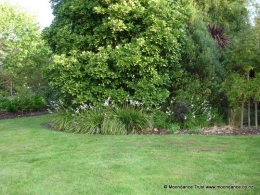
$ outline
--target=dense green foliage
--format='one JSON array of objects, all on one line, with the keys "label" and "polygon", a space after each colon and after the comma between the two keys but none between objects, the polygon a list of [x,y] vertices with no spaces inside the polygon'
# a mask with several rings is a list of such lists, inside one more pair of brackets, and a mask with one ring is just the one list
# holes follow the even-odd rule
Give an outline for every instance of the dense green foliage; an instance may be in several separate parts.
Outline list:
[{"label": "dense green foliage", "polygon": [[186,40],[186,46],[184,54],[182,56],[182,66],[186,73],[182,79],[182,85],[176,90],[175,95],[176,99],[181,100],[185,100],[188,104],[192,105],[196,112],[201,112],[203,108],[200,108],[205,101],[210,102],[208,103],[216,107],[220,107],[221,102],[215,100],[220,98],[219,88],[222,81],[225,75],[225,71],[223,65],[221,61],[221,51],[217,47],[214,41],[210,36],[207,29],[206,24],[204,23],[199,15],[197,15],[189,26],[189,35]]},{"label": "dense green foliage", "polygon": [[15,112],[34,111],[39,110],[39,109],[47,107],[45,99],[40,95],[38,94],[34,94],[28,89],[24,91],[20,91],[16,96],[10,97],[4,97],[0,96],[0,110],[3,110],[11,112]]},{"label": "dense green foliage", "polygon": [[97,105],[101,103],[108,97],[117,103],[122,102],[129,97],[135,100],[141,101],[148,106],[153,105],[158,105],[165,101],[170,94],[169,87],[181,77],[182,73],[180,61],[182,48],[181,37],[185,36],[186,26],[190,13],[188,5],[188,1],[176,1],[172,2],[164,0],[156,1],[140,1],[138,0],[129,2],[119,1],[86,1],[83,5],[76,1],[61,1],[54,6],[55,19],[51,26],[44,31],[44,36],[56,54],[53,58],[53,62],[48,68],[46,75],[53,87],[61,90],[62,96],[66,101],[74,104],[91,103]]},{"label": "dense green foliage", "polygon": [[42,92],[44,87],[44,82],[41,71],[42,67],[48,63],[48,56],[49,50],[42,38],[39,26],[36,21],[35,18],[20,7],[11,5],[7,3],[0,3],[0,12],[1,16],[0,21],[0,96],[5,97],[19,95],[28,89],[28,92],[33,94]]},{"label": "dense green foliage", "polygon": [[203,21],[204,21],[208,24],[215,24],[221,26],[223,26],[229,33],[234,35],[235,34],[243,29],[245,29],[245,24],[249,22],[247,6],[247,0],[213,0],[215,1],[209,0],[194,0],[195,8],[202,12],[203,17]]},{"label": "dense green foliage", "polygon": [[[249,63],[242,53],[247,54],[247,48],[257,48],[252,41],[245,45],[239,40],[246,34],[251,39],[255,31],[250,27],[246,0],[229,0],[211,1],[207,0],[189,1],[175,1],[163,0],[153,1],[143,0],[121,1],[103,0],[99,1],[59,0],[51,0],[55,18],[52,24],[43,31],[43,37],[48,43],[54,53],[52,62],[45,70],[45,75],[51,87],[58,92],[60,98],[67,104],[75,108],[81,105],[90,104],[99,107],[103,105],[105,99],[109,98],[114,105],[121,106],[127,99],[136,100],[143,103],[146,109],[156,113],[158,109],[168,114],[167,123],[172,124],[179,124],[182,128],[194,126],[204,126],[227,117],[229,106],[236,107],[241,99],[241,93],[233,90],[227,91],[227,89],[240,89],[235,84],[239,85],[239,81],[233,82],[231,78],[242,78],[242,76],[231,76],[234,70],[238,73],[244,73],[245,63]],[[258,50],[252,49],[249,56],[251,61],[257,62]],[[219,29],[225,34],[212,36],[212,30],[209,26]],[[224,42],[221,38],[226,39],[225,44],[219,45]],[[160,120],[159,125],[167,122]]]},{"label": "dense green foliage", "polygon": [[238,33],[234,37],[229,49],[225,53],[225,58],[226,70],[229,75],[225,82],[224,88],[228,98],[231,106],[234,108],[240,107],[241,113],[241,122],[240,126],[243,126],[243,121],[244,103],[248,104],[247,105],[248,115],[247,123],[250,128],[250,114],[252,99],[255,104],[255,115],[256,127],[257,125],[257,112],[259,99],[258,97],[259,91],[259,87],[256,86],[260,84],[259,83],[260,61],[259,45],[260,43],[260,32],[259,30],[260,26],[258,22],[259,18],[259,14],[255,21],[255,26],[247,25],[247,29],[245,29]]}]

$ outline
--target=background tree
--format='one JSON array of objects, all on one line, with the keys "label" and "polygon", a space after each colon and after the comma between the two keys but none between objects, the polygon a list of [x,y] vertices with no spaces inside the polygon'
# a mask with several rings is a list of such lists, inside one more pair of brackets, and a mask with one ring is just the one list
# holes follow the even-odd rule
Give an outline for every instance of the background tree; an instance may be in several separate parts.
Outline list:
[{"label": "background tree", "polygon": [[255,24],[253,28],[254,39],[255,43],[254,47],[252,49],[255,55],[254,56],[254,77],[250,80],[249,87],[249,92],[251,97],[253,98],[255,106],[255,127],[258,128],[258,104],[260,100],[260,91],[259,87],[260,79],[260,53],[259,49],[260,45],[260,17],[256,17],[254,23],[255,21]]},{"label": "background tree", "polygon": [[184,48],[182,52],[182,61],[181,61],[183,73],[181,79],[178,80],[178,85],[172,86],[172,94],[170,100],[185,102],[189,105],[192,117],[196,117],[202,115],[208,119],[215,114],[210,113],[215,110],[227,119],[228,115],[229,102],[226,93],[221,90],[221,87],[226,77],[231,72],[227,72],[226,66],[228,56],[226,53],[231,50],[230,45],[236,35],[241,31],[247,28],[248,24],[248,12],[246,6],[248,1],[225,1],[219,0],[215,1],[199,0],[197,1],[193,1],[192,8],[192,16],[188,26],[187,36],[183,38]]},{"label": "background tree", "polygon": [[46,63],[48,59],[48,53],[49,51],[43,40],[41,38],[41,34],[39,26],[35,20],[33,16],[27,13],[21,8],[17,6],[12,6],[7,3],[0,3],[0,12],[1,16],[0,21],[0,70],[1,78],[0,84],[1,90],[5,95],[8,90],[10,95],[13,95],[18,92],[24,88],[30,88],[31,91],[35,92],[39,92],[43,84],[41,69]]},{"label": "background tree", "polygon": [[[230,103],[230,105],[232,108],[236,108],[240,106],[241,106],[240,125],[241,128],[243,128],[244,120],[244,104],[248,99],[248,86],[247,82],[246,77],[236,73],[232,73],[234,74],[229,75],[225,81],[224,85],[223,86]],[[233,124],[232,124],[230,125],[235,125]]]},{"label": "background tree", "polygon": [[203,102],[208,102],[212,107],[217,108],[219,112],[227,116],[227,112],[228,102],[225,94],[221,90],[221,84],[226,77],[225,60],[226,55],[224,55],[234,35],[243,29],[245,29],[248,19],[248,13],[246,7],[246,1],[225,1],[220,0],[214,1],[210,0],[198,0],[193,2],[193,14],[185,42],[185,48],[182,57],[182,66],[185,70],[186,74],[185,78],[181,81],[182,85],[179,86],[179,97],[186,99],[190,99],[189,102],[193,99],[192,104],[194,104],[194,99],[198,99],[197,105],[203,105]]},{"label": "background tree", "polygon": [[[259,59],[259,27],[256,25],[253,26],[249,24],[244,25],[248,28],[243,29],[238,33],[233,38],[231,46],[225,53],[225,59],[226,70],[229,74],[233,74],[235,72],[241,76],[239,77],[245,77],[247,81],[247,87],[245,88],[243,93],[246,94],[248,107],[248,127],[250,127],[250,122],[251,98],[255,95],[251,92],[256,92],[254,87],[256,87],[253,83],[251,86],[251,79],[255,77],[255,76],[259,71],[260,66]],[[255,105],[257,102],[255,100]],[[236,98],[239,99],[239,97]]]},{"label": "background tree", "polygon": [[253,99],[255,104],[255,127],[258,128],[258,103],[260,100],[260,91],[259,87],[260,79],[260,73],[258,72],[253,79],[252,78],[249,84],[250,91],[250,95]]},{"label": "background tree", "polygon": [[181,81],[181,85],[175,90],[175,94],[173,97],[177,96],[177,99],[184,99],[194,106],[198,110],[202,110],[199,112],[203,112],[203,108],[199,109],[203,104],[203,102],[207,101],[216,108],[221,109],[221,96],[219,92],[220,86],[225,76],[225,71],[223,65],[221,61],[221,52],[218,48],[216,42],[211,38],[207,28],[207,24],[204,23],[200,14],[197,12],[190,24],[188,33],[186,40],[185,49],[182,56],[182,66],[185,71],[185,75]]},{"label": "background tree", "polygon": [[207,24],[209,24],[223,27],[227,32],[229,34],[232,36],[238,32],[245,28],[245,24],[249,22],[248,12],[247,8],[248,2],[247,0],[194,0],[195,7],[202,12],[203,16],[203,21]]}]

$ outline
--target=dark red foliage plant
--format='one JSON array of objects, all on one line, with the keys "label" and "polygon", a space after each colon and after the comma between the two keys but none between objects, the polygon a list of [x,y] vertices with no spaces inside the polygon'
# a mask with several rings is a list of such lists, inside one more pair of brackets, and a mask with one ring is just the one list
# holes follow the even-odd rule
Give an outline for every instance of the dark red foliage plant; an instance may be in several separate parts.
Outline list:
[{"label": "dark red foliage plant", "polygon": [[230,37],[226,34],[225,28],[221,26],[212,25],[208,25],[208,29],[209,33],[214,40],[216,41],[217,45],[221,48],[228,46],[228,45],[231,41]]}]

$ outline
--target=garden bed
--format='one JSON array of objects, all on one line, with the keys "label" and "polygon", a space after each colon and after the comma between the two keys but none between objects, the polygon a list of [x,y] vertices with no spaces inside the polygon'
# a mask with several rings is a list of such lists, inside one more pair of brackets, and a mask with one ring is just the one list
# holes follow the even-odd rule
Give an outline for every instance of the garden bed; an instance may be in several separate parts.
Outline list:
[{"label": "garden bed", "polygon": [[[249,135],[260,135],[259,127],[258,129],[257,129],[253,127],[251,128],[245,128],[247,127],[241,128],[237,127],[223,126],[219,127],[213,126],[215,127],[205,127],[201,129],[200,134],[205,135],[227,135],[231,136],[244,135],[244,136]],[[191,134],[191,132],[186,130],[182,130],[177,132],[179,134]]]},{"label": "garden bed", "polygon": [[36,116],[48,114],[52,113],[53,112],[49,109],[48,109],[44,108],[46,109],[41,109],[37,111],[33,111],[19,112],[16,113],[4,111],[0,111],[0,120],[7,119],[18,118],[25,117]]},{"label": "garden bed", "polygon": [[[180,130],[175,132],[175,134],[186,134],[193,135],[197,134],[206,135],[220,135],[237,136],[260,135],[260,128],[256,129],[255,127],[247,128],[248,127],[241,128],[237,127],[223,126],[219,127],[213,126],[215,127],[207,127],[201,128],[200,132],[199,133],[195,131],[185,130]],[[52,113],[52,111],[48,109],[42,109],[38,111],[30,111],[22,113],[21,112],[15,113],[13,113],[5,111],[0,111],[0,120],[7,119],[17,118],[35,116],[43,115]],[[165,129],[160,129],[154,128],[153,130],[145,131],[144,131],[139,134],[144,135],[167,135],[171,134],[171,132]],[[49,124],[44,124],[45,128],[51,129],[51,125]]]},{"label": "garden bed", "polygon": [[[206,127],[202,128],[199,132],[197,130],[197,133],[193,131],[189,130],[180,130],[175,132],[174,134],[185,134],[194,135],[198,134],[205,135],[217,135],[222,136],[220,135],[236,136],[240,135],[241,136],[256,135],[260,135],[260,130],[253,127],[251,128],[243,128],[226,126],[223,126],[219,127]],[[154,130],[142,132],[141,134],[160,135],[166,135],[170,134],[170,131],[163,129],[157,129],[155,128]]]}]

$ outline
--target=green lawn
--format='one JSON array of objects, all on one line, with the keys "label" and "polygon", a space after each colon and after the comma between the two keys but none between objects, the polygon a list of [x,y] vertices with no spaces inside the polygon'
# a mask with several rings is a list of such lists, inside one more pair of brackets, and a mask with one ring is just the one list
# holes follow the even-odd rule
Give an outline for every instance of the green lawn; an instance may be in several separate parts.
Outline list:
[{"label": "green lawn", "polygon": [[[246,137],[226,136],[172,135],[163,136],[141,135],[112,136],[96,135],[70,134],[44,129],[41,124],[51,119],[52,115],[6,120],[0,120],[0,195],[11,195],[49,195],[84,194],[96,195],[107,194],[114,195],[118,194],[141,195],[188,194],[242,194],[260,194],[260,136],[250,136]],[[253,186],[253,189],[195,189],[194,185],[207,186]],[[170,189],[169,185],[175,186],[193,186],[193,189]],[[164,185],[168,185],[168,188],[164,190]]]}]

